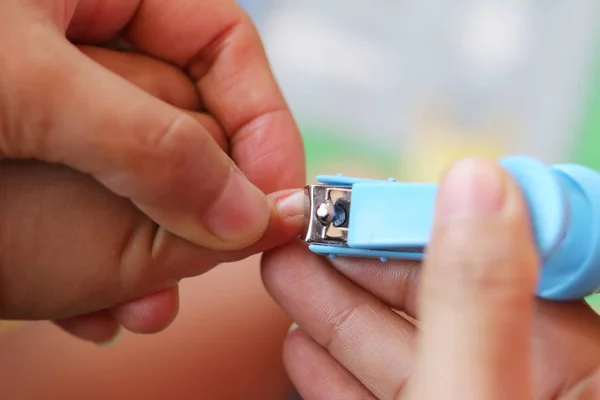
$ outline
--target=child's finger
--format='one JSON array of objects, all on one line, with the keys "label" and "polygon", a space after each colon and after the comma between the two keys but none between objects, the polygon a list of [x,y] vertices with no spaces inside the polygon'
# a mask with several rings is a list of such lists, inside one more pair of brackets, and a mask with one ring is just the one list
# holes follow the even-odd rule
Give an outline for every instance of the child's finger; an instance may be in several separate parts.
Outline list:
[{"label": "child's finger", "polygon": [[466,160],[454,167],[441,185],[436,212],[435,227],[424,266],[420,296],[420,311],[421,345],[418,386],[420,399],[530,399],[532,395],[531,342],[534,296],[537,274],[538,262],[526,208],[518,187],[498,165],[478,160]]},{"label": "child's finger", "polygon": [[288,373],[297,390],[304,400],[375,400],[376,398],[354,377],[344,368],[323,348],[302,330],[298,329],[289,334],[284,343],[283,359]]},{"label": "child's finger", "polygon": [[167,328],[177,315],[179,303],[179,297],[177,287],[169,289],[116,306],[111,309],[54,321],[57,325],[69,333],[82,339],[101,345],[108,343],[113,343],[122,329],[137,333],[157,333]]},{"label": "child's finger", "polygon": [[56,325],[71,334],[81,339],[101,345],[112,343],[117,339],[121,331],[121,327],[118,323],[108,311],[100,311],[80,316],[72,317],[54,321]]},{"label": "child's finger", "polygon": [[136,333],[157,333],[167,328],[173,321],[176,317],[179,310],[179,297],[178,286],[173,287],[123,304],[112,308],[109,312],[119,324],[129,331]]}]

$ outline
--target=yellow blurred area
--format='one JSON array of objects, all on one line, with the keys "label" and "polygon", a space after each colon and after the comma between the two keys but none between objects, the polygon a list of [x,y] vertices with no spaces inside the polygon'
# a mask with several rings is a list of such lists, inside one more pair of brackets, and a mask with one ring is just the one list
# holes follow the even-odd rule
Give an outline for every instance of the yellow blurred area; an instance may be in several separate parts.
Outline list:
[{"label": "yellow blurred area", "polygon": [[473,156],[491,159],[497,159],[506,155],[511,147],[505,138],[499,135],[494,135],[482,130],[478,132],[467,132],[457,124],[453,124],[449,121],[441,121],[436,124],[432,123],[425,125],[416,131],[409,146],[402,156],[403,163],[402,168],[403,179],[414,181],[429,182],[438,182],[444,170],[453,163],[463,158]]}]

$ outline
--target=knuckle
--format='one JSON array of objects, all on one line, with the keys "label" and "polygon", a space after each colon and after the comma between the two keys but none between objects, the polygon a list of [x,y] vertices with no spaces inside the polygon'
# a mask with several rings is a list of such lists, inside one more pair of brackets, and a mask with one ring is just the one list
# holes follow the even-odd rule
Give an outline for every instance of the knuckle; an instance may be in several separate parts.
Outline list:
[{"label": "knuckle", "polygon": [[178,113],[177,115],[157,127],[157,129],[149,134],[140,135],[141,149],[152,154],[152,158],[160,160],[161,164],[161,169],[169,169],[175,167],[186,159],[180,156],[190,149],[199,145],[202,146],[206,143],[206,136],[199,133],[198,126],[192,117],[184,113]]},{"label": "knuckle", "polygon": [[366,310],[366,305],[352,305],[338,310],[333,310],[327,315],[325,323],[329,328],[330,334],[325,338],[324,347],[328,349],[339,346],[344,340],[346,334],[361,316]]},{"label": "knuckle", "polygon": [[153,268],[155,261],[152,256],[153,245],[160,232],[159,228],[155,223],[148,219],[142,219],[141,221],[131,226],[130,230],[123,235],[121,249],[118,253],[118,262],[116,263],[118,270],[118,287],[122,288],[126,291],[136,292],[149,281],[154,281],[157,277],[154,275],[162,269],[158,268]]},{"label": "knuckle", "polygon": [[219,196],[226,186],[230,169],[227,164],[228,160],[211,137],[194,118],[184,113],[180,113],[173,118],[158,126],[156,130],[148,134],[142,134],[138,140],[142,143],[134,144],[133,151],[143,152],[136,157],[129,157],[129,159],[138,160],[143,166],[134,165],[133,168],[142,168],[146,171],[136,171],[135,176],[148,176],[148,181],[153,197],[178,198],[181,202],[185,199],[194,203],[182,205],[197,210],[206,210]]},{"label": "knuckle", "polygon": [[212,252],[199,249],[171,233],[148,218],[143,218],[134,225],[123,235],[116,265],[118,266],[118,282],[116,286],[122,289],[126,294],[135,295],[145,292],[160,290],[172,286],[182,279],[195,276],[208,270],[215,266],[219,260]]},{"label": "knuckle", "polygon": [[[0,76],[0,156],[15,158],[32,158],[45,156],[52,135],[57,129],[56,115],[52,112],[52,107],[55,102],[43,94],[69,91],[63,72],[56,68],[56,63],[44,60],[38,62],[18,57],[13,62],[2,65],[2,72]],[[10,66],[16,62],[18,66]]]}]

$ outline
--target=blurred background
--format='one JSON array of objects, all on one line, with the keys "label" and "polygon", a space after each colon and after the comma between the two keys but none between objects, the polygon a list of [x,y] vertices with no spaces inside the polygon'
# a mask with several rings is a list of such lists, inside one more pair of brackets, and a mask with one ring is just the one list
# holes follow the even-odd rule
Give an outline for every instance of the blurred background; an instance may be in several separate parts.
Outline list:
[{"label": "blurred background", "polygon": [[[458,158],[473,155],[495,158],[518,153],[531,155],[549,163],[571,161],[600,169],[600,23],[600,2],[593,0],[567,2],[560,0],[308,0],[240,0],[259,28],[272,66],[304,136],[309,164],[308,181],[318,174],[339,173],[376,178],[394,177],[405,180],[436,181],[445,167]],[[273,303],[261,287],[257,258],[240,263],[223,266],[203,277],[185,282],[181,290],[181,315],[172,328],[156,337],[136,337],[126,334],[114,347],[100,348],[73,340],[49,324],[0,325],[0,398],[5,399],[165,399],[287,399],[292,395],[280,362],[280,345],[290,322]],[[591,298],[590,303],[599,308],[600,301]]]},{"label": "blurred background", "polygon": [[576,2],[520,0],[460,0],[449,2],[442,0],[399,1],[379,0],[305,0],[301,2],[289,0],[244,0],[243,3],[256,20],[278,79],[304,133],[312,173],[343,170],[360,165],[374,169],[374,174],[387,176],[391,173],[408,179],[437,180],[441,169],[454,159],[471,154],[494,157],[524,152],[550,163],[567,160],[594,164],[592,146],[597,132],[593,112],[597,95],[600,3],[594,0],[581,0]]}]

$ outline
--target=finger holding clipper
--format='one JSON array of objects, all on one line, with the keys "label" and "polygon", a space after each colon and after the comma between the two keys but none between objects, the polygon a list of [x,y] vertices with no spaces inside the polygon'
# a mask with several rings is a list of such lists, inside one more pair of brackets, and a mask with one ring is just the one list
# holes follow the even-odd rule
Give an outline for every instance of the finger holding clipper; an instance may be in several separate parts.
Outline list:
[{"label": "finger holding clipper", "polygon": [[[113,193],[132,202],[137,208],[166,230],[196,245],[215,250],[240,250],[258,241],[266,231],[270,213],[266,190],[250,179],[248,172],[224,152],[201,120],[147,92],[91,59],[70,43],[63,34],[69,22],[55,19],[57,15],[72,15],[77,2],[4,2],[0,8],[0,42],[4,51],[0,54],[0,152],[5,159],[33,160],[63,165],[94,178]],[[202,29],[181,37],[193,38],[179,58],[178,67],[183,70],[193,63],[190,59],[194,54],[204,54],[203,47],[222,37],[226,45],[236,39],[228,36],[239,25],[234,4],[221,11],[215,4],[215,12],[203,12],[197,7],[191,7],[196,21],[188,26]],[[139,2],[143,12],[132,12],[129,29],[135,30],[143,20],[156,21],[148,14],[162,16],[170,13],[156,12],[164,2]],[[256,119],[261,119],[265,111],[254,108],[228,124],[235,127],[226,131],[229,135]],[[209,14],[213,18],[223,12],[232,16],[217,20],[211,29],[199,19]],[[152,33],[170,25],[179,32],[182,25],[164,20],[159,26],[148,25]],[[233,107],[225,107],[223,114],[242,107],[243,96],[237,95]],[[298,143],[299,135],[288,126],[293,145]],[[267,75],[266,63],[261,63],[255,72]],[[276,107],[269,109],[286,109],[277,96]],[[232,46],[217,46],[217,52]],[[244,102],[254,104],[252,96]],[[247,89],[244,94],[257,92]],[[278,157],[280,152],[269,151]],[[217,118],[221,126],[224,118]],[[159,59],[171,59],[157,55]]]},{"label": "finger holding clipper", "polygon": [[452,168],[441,185],[436,205],[434,229],[422,271],[422,286],[419,294],[421,338],[421,350],[416,385],[419,399],[529,399],[531,392],[530,354],[531,350],[531,329],[538,262],[525,202],[517,185],[499,165],[478,159],[467,159]]}]

